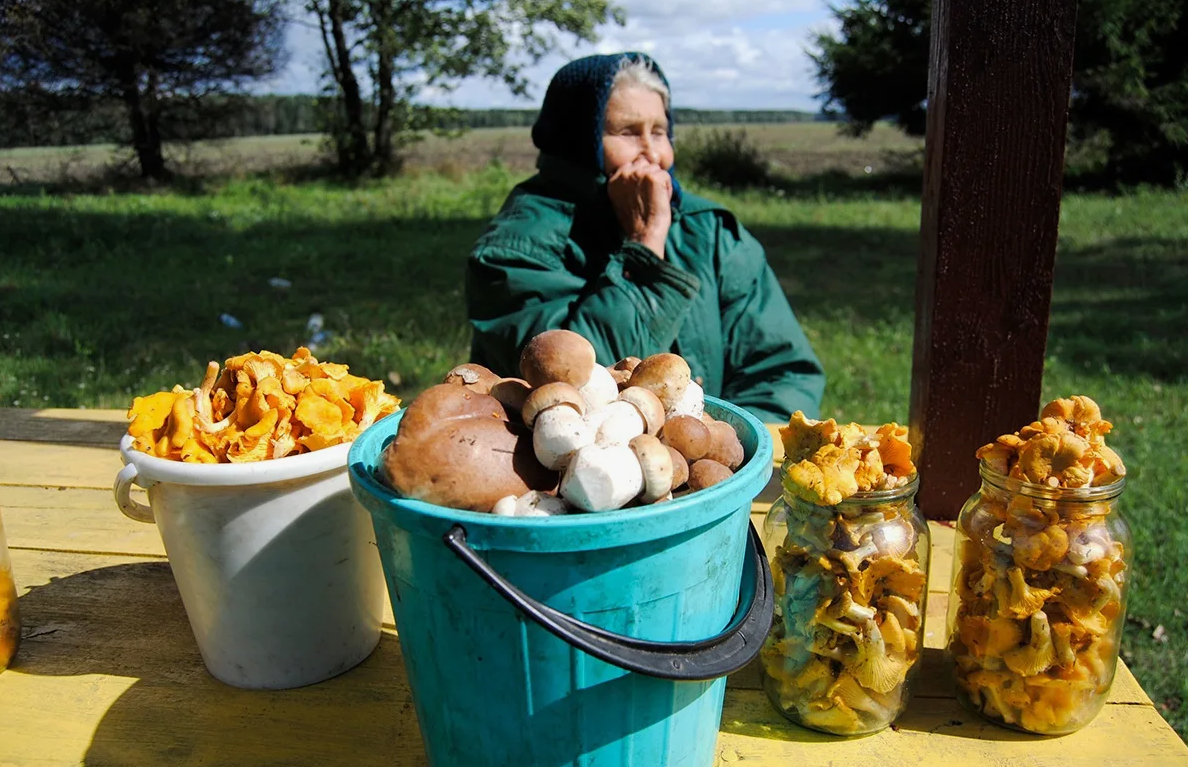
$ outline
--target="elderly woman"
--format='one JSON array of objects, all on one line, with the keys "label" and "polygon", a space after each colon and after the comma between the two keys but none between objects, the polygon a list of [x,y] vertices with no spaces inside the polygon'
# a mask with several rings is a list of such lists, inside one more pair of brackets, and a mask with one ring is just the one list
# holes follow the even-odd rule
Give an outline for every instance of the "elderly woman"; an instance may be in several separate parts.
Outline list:
[{"label": "elderly woman", "polygon": [[668,84],[657,64],[641,53],[584,57],[561,68],[551,82],[532,134],[540,172],[514,189],[469,258],[466,285],[468,312],[474,330],[471,360],[505,376],[517,376],[519,352],[530,337],[549,329],[565,327],[591,340],[601,364],[668,351],[683,355],[706,393],[734,402],[768,422],[784,421],[797,409],[815,418],[824,387],[824,373],[758,243],[726,208],[681,190],[673,174],[673,125]]}]

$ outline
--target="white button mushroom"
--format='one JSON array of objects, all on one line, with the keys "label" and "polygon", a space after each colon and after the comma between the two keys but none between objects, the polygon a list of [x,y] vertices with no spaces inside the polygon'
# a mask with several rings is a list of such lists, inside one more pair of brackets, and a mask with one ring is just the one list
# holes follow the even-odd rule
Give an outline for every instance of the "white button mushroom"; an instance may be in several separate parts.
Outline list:
[{"label": "white button mushroom", "polygon": [[621,508],[637,496],[644,488],[644,477],[639,462],[631,448],[626,445],[601,445],[595,444],[581,448],[571,458],[561,482],[560,495],[571,504],[586,511],[605,511]]},{"label": "white button mushroom", "polygon": [[547,517],[567,514],[569,509],[564,500],[553,495],[537,491],[531,491],[516,500],[515,516],[524,517]]},{"label": "white button mushroom", "polygon": [[635,405],[643,417],[647,427],[646,432],[654,436],[658,435],[665,423],[665,411],[663,405],[655,394],[649,390],[641,387],[627,387],[620,392],[619,399]]},{"label": "white button mushroom", "polygon": [[563,405],[549,408],[535,418],[533,432],[533,449],[538,461],[547,468],[557,471],[564,469],[572,454],[579,449],[594,442],[594,431],[580,414],[573,408]]},{"label": "white button mushroom", "polygon": [[508,516],[506,517],[516,516],[517,497],[513,495],[509,495],[498,500],[494,505],[492,509],[492,513],[498,516]]},{"label": "white button mushroom", "polygon": [[578,389],[584,401],[587,412],[596,411],[619,398],[619,387],[611,373],[604,366],[596,365],[592,368],[589,380]]},{"label": "white button mushroom", "polygon": [[601,445],[626,444],[636,437],[646,432],[646,423],[638,408],[629,402],[615,401],[596,411],[587,415],[587,422],[594,433],[594,442]]},{"label": "white button mushroom", "polygon": [[694,381],[690,381],[680,397],[667,411],[666,415],[670,418],[682,415],[690,416],[694,418],[700,418],[704,411],[704,392],[701,386]]}]

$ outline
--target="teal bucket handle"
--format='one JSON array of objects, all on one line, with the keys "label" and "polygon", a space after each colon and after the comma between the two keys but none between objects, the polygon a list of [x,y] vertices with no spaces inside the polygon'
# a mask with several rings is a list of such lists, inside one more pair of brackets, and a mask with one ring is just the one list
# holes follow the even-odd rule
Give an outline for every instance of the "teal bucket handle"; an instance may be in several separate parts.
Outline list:
[{"label": "teal bucket handle", "polygon": [[774,592],[771,572],[758,532],[750,524],[738,609],[726,629],[716,636],[696,642],[654,642],[608,632],[553,609],[522,592],[491,567],[467,544],[465,527],[455,523],[443,537],[445,545],[502,597],[539,625],[562,640],[592,656],[623,669],[662,679],[681,681],[704,681],[719,678],[742,668],[758,655],[771,624],[774,611]]}]

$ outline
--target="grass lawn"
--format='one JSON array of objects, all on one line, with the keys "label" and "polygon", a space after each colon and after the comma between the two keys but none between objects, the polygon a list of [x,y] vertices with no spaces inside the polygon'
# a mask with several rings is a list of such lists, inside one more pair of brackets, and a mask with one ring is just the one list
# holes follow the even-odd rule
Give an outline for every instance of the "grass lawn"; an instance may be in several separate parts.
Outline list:
[{"label": "grass lawn", "polygon": [[[495,166],[451,177],[427,173],[353,189],[320,183],[284,185],[258,180],[233,181],[199,194],[0,196],[0,407],[126,407],[133,396],[180,384],[197,386],[206,362],[254,347],[289,353],[307,338],[306,320],[318,311],[332,335],[317,355],[349,364],[356,373],[390,381],[389,388],[408,399],[466,357],[468,339],[460,284],[465,254],[518,175]],[[1122,500],[1136,536],[1136,567],[1124,652],[1142,684],[1182,736],[1188,736],[1188,473],[1178,438],[1188,432],[1188,342],[1188,194],[1153,192],[1121,197],[1071,195],[1065,200],[1044,388],[1045,398],[1081,393],[1095,397],[1116,427],[1111,439],[1129,464],[1131,482]],[[719,195],[758,236],[830,374],[824,412],[844,420],[907,421],[919,199],[854,193],[843,195]],[[221,325],[218,315],[229,312],[242,322],[241,330]],[[287,291],[268,286],[274,276],[292,281]],[[1164,626],[1165,642],[1152,637],[1157,626]]]}]

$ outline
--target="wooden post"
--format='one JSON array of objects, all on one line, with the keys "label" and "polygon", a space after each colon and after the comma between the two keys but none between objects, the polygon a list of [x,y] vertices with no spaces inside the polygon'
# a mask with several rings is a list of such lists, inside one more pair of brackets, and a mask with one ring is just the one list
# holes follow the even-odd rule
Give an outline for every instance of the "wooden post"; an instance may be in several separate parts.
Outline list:
[{"label": "wooden post", "polygon": [[953,519],[978,484],[976,448],[1035,419],[1038,414],[1058,225],[1077,0],[933,0],[925,170],[916,306],[910,421],[921,479],[918,504],[932,519]]}]

